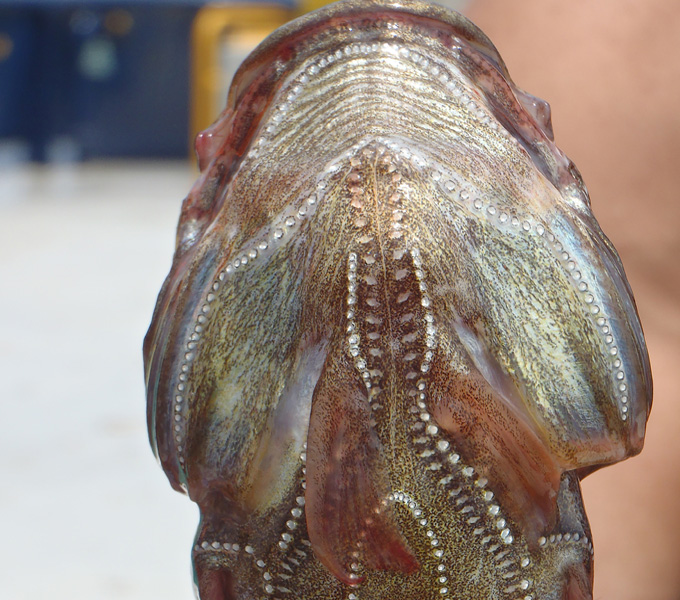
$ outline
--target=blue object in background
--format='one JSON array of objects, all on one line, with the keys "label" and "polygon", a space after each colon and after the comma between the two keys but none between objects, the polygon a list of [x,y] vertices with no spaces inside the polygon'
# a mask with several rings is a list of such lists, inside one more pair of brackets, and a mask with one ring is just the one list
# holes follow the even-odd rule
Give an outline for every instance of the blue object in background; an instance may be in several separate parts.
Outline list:
[{"label": "blue object in background", "polygon": [[202,2],[65,2],[30,1],[0,3],[0,142],[16,141],[29,148],[31,158],[37,160],[74,160],[98,157],[184,157],[188,153],[189,46],[191,23]]},{"label": "blue object in background", "polygon": [[32,87],[31,77],[34,66],[33,61],[36,38],[36,30],[34,22],[27,14],[5,11],[0,13],[0,138],[16,138],[26,134],[30,129],[30,91]]}]

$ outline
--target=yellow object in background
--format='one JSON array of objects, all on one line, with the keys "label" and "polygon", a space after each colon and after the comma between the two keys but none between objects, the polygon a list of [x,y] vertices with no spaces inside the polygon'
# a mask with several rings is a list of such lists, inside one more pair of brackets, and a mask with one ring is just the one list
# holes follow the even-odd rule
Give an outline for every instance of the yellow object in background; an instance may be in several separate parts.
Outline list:
[{"label": "yellow object in background", "polygon": [[299,10],[299,14],[303,14],[307,12],[310,12],[331,3],[331,2],[336,0],[300,0],[298,3]]},{"label": "yellow object in background", "polygon": [[211,124],[224,108],[230,83],[239,65],[256,46],[274,30],[295,17],[330,3],[326,0],[301,0],[294,11],[279,4],[219,4],[204,6],[196,15],[192,30],[191,86],[191,101],[190,138],[192,147],[196,135]]},{"label": "yellow object in background", "polygon": [[192,31],[191,82],[191,144],[198,133],[210,125],[224,108],[230,83],[238,67],[245,57],[271,32],[292,18],[291,11],[282,5],[267,4],[251,5],[228,4],[226,5],[209,5],[199,10],[194,21]]}]

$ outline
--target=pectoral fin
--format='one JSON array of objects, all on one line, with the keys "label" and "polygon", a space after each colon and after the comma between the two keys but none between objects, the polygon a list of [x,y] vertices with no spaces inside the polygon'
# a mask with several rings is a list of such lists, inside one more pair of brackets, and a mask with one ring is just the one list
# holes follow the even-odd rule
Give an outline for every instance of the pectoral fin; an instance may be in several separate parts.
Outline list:
[{"label": "pectoral fin", "polygon": [[454,438],[456,447],[477,472],[488,479],[489,484],[505,513],[519,525],[530,544],[534,544],[541,535],[554,526],[557,516],[557,497],[562,469],[554,460],[543,442],[537,434],[520,396],[512,381],[469,329],[458,328],[461,349],[471,359],[468,368],[461,371],[452,369],[444,355],[437,356],[432,371],[441,374],[431,385],[432,413],[438,424]]},{"label": "pectoral fin", "polygon": [[410,572],[419,567],[399,529],[391,509],[386,499],[390,491],[385,460],[378,438],[371,426],[366,390],[349,358],[336,351],[329,358],[314,395],[312,407],[308,441],[306,508],[309,537],[317,557],[337,578],[347,584],[359,584],[362,578],[352,568],[352,564],[379,569]]}]

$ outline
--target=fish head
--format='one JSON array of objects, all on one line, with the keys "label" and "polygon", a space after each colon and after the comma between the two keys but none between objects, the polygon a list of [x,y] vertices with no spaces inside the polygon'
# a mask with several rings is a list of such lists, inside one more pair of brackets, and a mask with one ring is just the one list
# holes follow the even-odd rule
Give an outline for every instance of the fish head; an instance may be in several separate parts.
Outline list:
[{"label": "fish head", "polygon": [[[203,519],[196,549],[200,588],[260,585],[258,570],[230,563],[233,545],[268,554],[293,548],[306,555],[297,595],[361,583],[382,591],[427,585],[428,539],[420,539],[415,510],[447,515],[437,540],[454,554],[461,587],[490,555],[479,540],[494,540],[547,584],[557,581],[575,600],[585,596],[592,573],[587,544],[543,553],[546,534],[590,537],[577,482],[582,475],[640,452],[651,403],[651,374],[642,329],[619,256],[593,217],[588,192],[575,165],[555,146],[549,104],[517,88],[489,38],[461,15],[421,1],[345,0],[294,21],[274,33],[242,64],[233,81],[224,113],[195,141],[201,174],[182,207],[173,266],[162,289],[144,347],[150,438],[170,481],[199,504]],[[468,598],[494,590],[499,581],[489,564]],[[463,518],[456,508],[462,498],[481,513]],[[311,547],[318,564],[294,541],[293,528]]]}]

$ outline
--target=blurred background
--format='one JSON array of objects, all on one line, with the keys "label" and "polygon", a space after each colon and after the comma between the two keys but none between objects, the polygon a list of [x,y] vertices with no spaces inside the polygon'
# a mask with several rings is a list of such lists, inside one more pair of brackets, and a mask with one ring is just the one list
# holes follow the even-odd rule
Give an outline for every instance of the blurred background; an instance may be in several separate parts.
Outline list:
[{"label": "blurred background", "polygon": [[221,109],[232,74],[251,49],[272,30],[294,16],[298,10],[291,1],[278,4],[253,2],[206,8],[206,0],[21,0],[0,2],[0,156],[4,162],[19,161],[68,162],[108,158],[185,158],[188,154],[190,129],[205,128]]},{"label": "blurred background", "polygon": [[[172,492],[147,443],[141,345],[159,289],[170,266],[180,203],[197,175],[190,140],[222,111],[232,74],[249,51],[275,27],[323,2],[210,4],[197,0],[0,0],[0,361],[2,424],[0,436],[0,598],[34,600],[40,598],[157,600],[191,599],[190,547],[199,514],[186,498]],[[675,0],[471,0],[441,2],[468,15],[494,40],[518,85],[552,103],[556,142],[578,165],[590,190],[595,214],[620,252],[635,294],[649,345],[656,391],[645,452],[638,458],[597,473],[583,483],[596,549],[596,598],[616,600],[680,600],[679,518],[680,466],[680,417],[674,373],[680,359],[680,202],[678,198],[680,147],[680,4]]]}]

